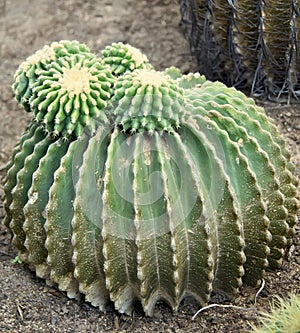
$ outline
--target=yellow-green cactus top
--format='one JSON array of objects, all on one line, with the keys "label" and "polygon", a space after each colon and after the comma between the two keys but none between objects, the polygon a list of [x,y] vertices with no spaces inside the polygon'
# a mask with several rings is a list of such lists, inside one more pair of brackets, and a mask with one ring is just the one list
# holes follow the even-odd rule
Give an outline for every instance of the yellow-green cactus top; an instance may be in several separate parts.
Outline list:
[{"label": "yellow-green cactus top", "polygon": [[32,96],[30,99],[30,105],[37,121],[43,123],[48,131],[57,135],[61,134],[66,137],[75,134],[77,137],[81,135],[86,126],[93,130],[96,126],[97,121],[103,123],[107,122],[107,117],[103,110],[107,105],[107,101],[111,98],[114,78],[109,67],[102,64],[99,59],[87,57],[79,54],[75,54],[70,56],[59,58],[44,70],[40,71],[35,83],[32,86]]},{"label": "yellow-green cactus top", "polygon": [[152,67],[146,55],[145,55],[138,49],[128,44],[124,44],[120,42],[118,43],[113,43],[105,48],[102,52],[102,58],[104,63],[111,66],[114,74],[119,75],[124,73],[129,70],[132,71],[136,69],[151,69]]},{"label": "yellow-green cactus top", "polygon": [[129,130],[133,133],[139,131],[148,131],[152,134],[154,130],[161,131],[165,131],[172,132],[174,127],[178,127],[180,123],[180,118],[183,113],[182,107],[184,99],[184,94],[183,89],[179,87],[178,83],[162,72],[158,72],[153,70],[142,69],[127,73],[117,79],[114,89],[114,94],[112,98],[113,110],[115,117],[115,124],[122,124],[124,131]]},{"label": "yellow-green cactus top", "polygon": [[73,41],[61,40],[63,41],[55,42],[51,43],[51,45],[46,45],[41,49],[37,51],[32,55],[27,58],[19,67],[16,72],[14,76],[14,81],[13,88],[15,95],[16,99],[23,105],[26,111],[31,111],[29,104],[29,100],[32,94],[32,84],[35,82],[41,71],[45,70],[48,64],[60,58],[69,56],[73,54],[83,54],[87,57],[94,57],[89,48],[84,44],[82,44],[77,41]]}]

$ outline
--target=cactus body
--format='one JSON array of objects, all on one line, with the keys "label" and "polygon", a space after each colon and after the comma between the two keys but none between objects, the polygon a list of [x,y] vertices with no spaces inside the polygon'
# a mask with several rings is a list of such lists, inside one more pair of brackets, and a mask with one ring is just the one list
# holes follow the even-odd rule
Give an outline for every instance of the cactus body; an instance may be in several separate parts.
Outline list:
[{"label": "cactus body", "polygon": [[299,39],[299,3],[293,0],[257,1],[242,0],[238,1],[222,0],[213,1],[181,0],[180,5],[183,25],[192,50],[196,57],[199,69],[210,80],[220,80],[229,86],[233,86],[257,97],[262,96],[272,99],[283,97],[289,100],[292,96],[298,100],[299,92],[299,67],[300,61],[298,49]]},{"label": "cactus body", "polygon": [[[62,63],[93,63],[92,68],[106,71],[97,79],[98,94],[89,93],[96,101],[96,110],[89,115],[95,120],[94,131],[73,131],[68,136],[68,123],[63,123],[60,131],[53,136],[46,121],[54,109],[43,108],[52,104],[52,94],[46,93],[50,79],[44,73],[34,82],[31,108],[39,110],[40,116],[29,127],[14,150],[8,169],[5,190],[6,224],[14,235],[13,241],[22,259],[35,269],[38,276],[54,282],[72,298],[83,292],[87,301],[105,311],[111,300],[117,310],[123,313],[131,313],[136,303],[141,302],[146,315],[152,315],[156,302],[162,300],[176,311],[184,298],[190,296],[203,305],[209,301],[212,291],[234,297],[243,283],[257,287],[268,267],[275,269],[280,266],[286,249],[292,242],[298,206],[297,183],[283,139],[261,108],[243,94],[220,83],[213,83],[198,74],[183,75],[174,67],[158,73],[152,69],[129,69],[116,77],[105,73],[116,72],[116,68],[108,69],[101,61],[72,54],[68,59],[58,60],[47,67],[48,73],[56,73]],[[91,75],[77,84],[92,86],[95,78]],[[58,97],[65,92],[64,86],[55,84]],[[81,104],[83,112],[90,112],[89,105]],[[104,86],[110,90],[110,97],[100,90]],[[107,96],[107,106],[102,106],[102,96]],[[65,103],[58,99],[57,110]],[[77,117],[72,123],[76,126],[81,121]],[[69,102],[75,96],[68,94]],[[100,111],[104,117],[97,117]]]}]

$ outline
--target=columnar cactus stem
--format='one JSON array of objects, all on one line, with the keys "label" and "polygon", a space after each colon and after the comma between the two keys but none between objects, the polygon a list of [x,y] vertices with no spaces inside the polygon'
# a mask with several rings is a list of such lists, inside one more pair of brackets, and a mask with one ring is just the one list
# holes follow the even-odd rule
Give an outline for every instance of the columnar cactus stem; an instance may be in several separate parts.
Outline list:
[{"label": "columnar cactus stem", "polygon": [[[292,34],[291,28],[293,29],[292,23],[293,7],[298,5],[292,0],[285,1],[281,0],[275,0],[263,7],[264,23],[264,34],[266,47],[272,61],[266,58],[263,64],[265,68],[268,85],[270,91],[279,91],[282,89],[290,89],[297,81],[296,75],[293,79],[293,74],[291,71],[292,63],[292,59],[296,54],[293,43],[295,38]],[[283,76],[283,68],[286,68],[287,74]],[[290,87],[285,87],[285,85],[290,85]],[[298,58],[294,60],[298,62]]]},{"label": "columnar cactus stem", "polygon": [[180,5],[183,25],[192,50],[197,59],[199,70],[211,80],[219,80],[229,86],[233,86],[257,97],[262,96],[272,100],[285,99],[289,102],[293,96],[298,101],[299,91],[299,66],[300,62],[298,53],[299,37],[299,2],[294,0],[257,1],[245,0],[234,1],[230,0],[208,0],[204,1],[192,0],[181,0]]},{"label": "columnar cactus stem", "polygon": [[152,316],[157,301],[165,301],[175,312],[184,298],[191,296],[202,305],[207,304],[213,291],[233,298],[244,284],[256,287],[264,276],[268,267],[275,269],[281,265],[286,248],[292,243],[299,204],[294,168],[283,139],[274,125],[261,108],[243,94],[222,84],[208,81],[199,74],[182,75],[178,69],[172,67],[162,72],[155,71],[140,53],[128,46],[118,44],[107,47],[100,60],[90,54],[69,54],[41,65],[42,69],[35,72],[34,81],[28,83],[31,89],[30,108],[35,117],[13,152],[8,168],[5,190],[6,225],[14,235],[13,242],[23,260],[36,270],[37,275],[55,283],[72,298],[83,292],[87,301],[105,312],[111,301],[119,312],[131,314],[136,302],[140,302],[146,314]]}]

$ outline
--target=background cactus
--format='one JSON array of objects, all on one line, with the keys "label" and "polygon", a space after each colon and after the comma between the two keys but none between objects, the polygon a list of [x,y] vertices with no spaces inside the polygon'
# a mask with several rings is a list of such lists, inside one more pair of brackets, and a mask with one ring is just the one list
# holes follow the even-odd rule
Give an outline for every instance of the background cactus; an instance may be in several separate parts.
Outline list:
[{"label": "background cactus", "polygon": [[293,0],[285,1],[249,1],[245,0],[235,1],[211,1],[181,0],[180,5],[183,25],[192,50],[196,56],[199,70],[211,80],[219,80],[230,86],[245,90],[249,94],[256,96],[267,96],[272,99],[284,96],[299,98],[299,67],[300,63],[299,52],[299,7],[298,2]]},{"label": "background cactus", "polygon": [[[183,75],[174,67],[158,73],[150,68],[129,67],[124,73],[115,73],[122,51],[117,58],[104,52],[101,58],[87,54],[69,54],[63,58],[50,61],[28,81],[31,94],[29,105],[35,117],[16,147],[8,167],[5,188],[6,224],[13,232],[13,242],[19,252],[19,257],[35,269],[38,276],[53,281],[72,298],[83,292],[87,300],[104,311],[111,300],[119,312],[130,313],[137,301],[141,302],[146,315],[152,315],[156,301],[163,300],[175,310],[186,296],[192,296],[202,305],[206,304],[214,291],[233,297],[244,283],[257,287],[267,267],[278,268],[282,261],[285,249],[292,241],[298,206],[297,184],[283,139],[264,111],[243,94],[220,83],[213,83],[198,74]],[[75,82],[76,86],[65,78],[72,68],[91,74]],[[87,122],[87,130],[76,130],[81,116],[89,114],[95,124],[91,131]],[[69,122],[62,122],[62,128],[55,130],[59,115],[66,118],[70,115],[74,130],[69,131]],[[92,96],[96,103],[84,104],[83,92],[88,102]],[[67,71],[61,70],[61,65],[67,63]],[[125,52],[126,64],[131,55]],[[55,96],[66,96],[63,102]]]}]

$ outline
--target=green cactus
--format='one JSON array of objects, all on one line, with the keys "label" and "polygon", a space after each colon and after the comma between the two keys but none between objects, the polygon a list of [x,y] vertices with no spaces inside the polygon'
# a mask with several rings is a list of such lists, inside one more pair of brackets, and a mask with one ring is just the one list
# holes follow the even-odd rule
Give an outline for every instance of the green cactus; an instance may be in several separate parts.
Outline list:
[{"label": "green cactus", "polygon": [[126,73],[117,80],[114,87],[115,92],[112,98],[113,108],[112,112],[114,113],[116,124],[121,124],[125,130],[129,129],[133,133],[144,129],[152,133],[154,130],[161,131],[172,131],[174,126],[178,128],[180,118],[183,112],[182,106],[183,102],[183,89],[179,87],[178,83],[163,74],[153,70],[135,70],[126,74]]},{"label": "green cactus", "polygon": [[104,63],[111,66],[112,70],[115,75],[119,75],[123,74],[127,71],[132,71],[136,69],[151,69],[152,65],[149,62],[148,58],[138,49],[128,44],[124,44],[120,42],[118,43],[113,43],[105,48],[102,52],[102,59]]},{"label": "green cactus", "polygon": [[199,70],[210,80],[220,80],[229,86],[233,86],[257,97],[260,96],[267,97],[272,100],[282,97],[289,99],[294,96],[298,101],[299,93],[300,75],[299,68],[300,63],[299,52],[299,1],[290,0],[286,1],[282,0],[264,1],[238,0],[240,1],[226,0],[203,1],[195,0],[180,0],[180,6],[182,21],[182,25],[192,51],[196,57]]},{"label": "green cactus", "polygon": [[46,70],[48,65],[52,62],[56,62],[60,58],[68,57],[73,54],[81,54],[87,57],[95,57],[87,46],[76,41],[71,41],[63,40],[59,42],[54,42],[50,45],[46,45],[41,49],[37,51],[31,56],[26,59],[19,67],[15,74],[13,88],[17,101],[21,103],[26,111],[30,112],[31,110],[29,101],[32,95],[32,86],[43,70]]},{"label": "green cactus", "polygon": [[103,123],[108,122],[107,116],[103,110],[106,106],[112,95],[112,86],[115,80],[109,68],[101,64],[98,59],[75,54],[68,57],[60,58],[45,70],[41,71],[35,83],[31,85],[32,91],[32,95],[30,99],[30,106],[34,114],[36,121],[44,123],[47,131],[57,135],[69,136],[73,134],[80,136],[84,128],[90,127],[93,130],[96,126],[95,121]]},{"label": "green cactus", "polygon": [[[33,82],[29,106],[35,115],[35,120],[31,123],[14,150],[8,167],[5,188],[5,224],[13,232],[13,242],[21,259],[35,269],[38,276],[54,282],[71,297],[83,293],[87,301],[105,311],[110,301],[120,313],[131,313],[136,303],[141,302],[146,315],[152,315],[156,302],[162,300],[176,311],[184,297],[191,296],[203,306],[208,302],[213,291],[233,297],[244,283],[256,287],[269,267],[274,269],[280,266],[286,249],[292,242],[299,203],[294,168],[282,137],[263,109],[239,91],[221,84],[208,81],[199,74],[182,75],[178,69],[172,67],[163,72],[157,72],[147,63],[146,67],[127,66],[129,57],[120,44],[114,44],[104,50],[118,50],[118,60],[109,61],[79,54],[71,55],[50,62]],[[81,115],[88,115],[94,123],[93,131],[83,129],[90,123],[81,121]],[[73,70],[71,84],[66,87],[62,74]],[[59,122],[61,115],[71,120]],[[67,90],[71,85],[75,90]],[[119,60],[123,56],[126,61]]]}]

